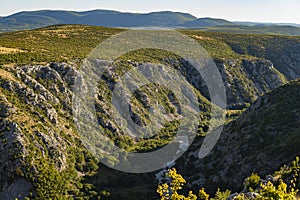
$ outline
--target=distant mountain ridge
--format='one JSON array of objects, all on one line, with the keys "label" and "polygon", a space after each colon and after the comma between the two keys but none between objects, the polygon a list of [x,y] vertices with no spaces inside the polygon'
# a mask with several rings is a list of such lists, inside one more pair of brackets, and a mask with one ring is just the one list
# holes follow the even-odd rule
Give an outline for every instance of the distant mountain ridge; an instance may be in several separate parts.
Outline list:
[{"label": "distant mountain ridge", "polygon": [[300,24],[294,23],[276,23],[260,22],[255,22],[239,21],[235,21],[234,23],[238,25],[253,26],[291,26],[300,27]]},{"label": "distant mountain ridge", "polygon": [[105,10],[95,10],[80,12],[70,11],[66,11],[43,10],[39,11],[31,11],[17,13],[6,17],[0,18],[0,30],[6,29],[9,31],[14,30],[18,30],[38,28],[45,26],[60,24],[78,24],[99,26],[114,27],[173,27],[184,23],[189,21],[196,20],[197,18],[187,13],[173,12],[169,11],[155,12],[145,14],[133,13],[127,13],[115,11]]},{"label": "distant mountain ridge", "polygon": [[146,27],[180,29],[200,29],[213,32],[230,32],[246,34],[274,34],[300,36],[300,24],[282,23],[269,23],[247,22],[231,22],[223,19],[207,18],[198,18],[188,13],[179,12],[165,11],[146,13],[136,13],[122,12],[110,10],[99,10],[82,11],[50,10],[24,11],[4,17],[0,17],[0,32],[8,32],[34,29],[48,26],[62,24],[75,24],[122,28],[137,28]]}]

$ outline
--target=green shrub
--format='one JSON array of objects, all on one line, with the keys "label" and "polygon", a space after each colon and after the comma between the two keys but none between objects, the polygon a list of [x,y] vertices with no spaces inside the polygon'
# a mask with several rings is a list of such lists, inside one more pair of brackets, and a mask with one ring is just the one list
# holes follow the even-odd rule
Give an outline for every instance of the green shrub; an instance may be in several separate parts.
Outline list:
[{"label": "green shrub", "polygon": [[252,175],[246,179],[245,184],[247,190],[250,191],[254,190],[255,189],[259,186],[260,181],[260,177],[257,174],[253,173],[252,174]]},{"label": "green shrub", "polygon": [[226,199],[230,196],[231,192],[230,190],[227,190],[223,192],[219,190],[221,189],[218,189],[216,193],[214,198],[210,200],[222,200]]}]

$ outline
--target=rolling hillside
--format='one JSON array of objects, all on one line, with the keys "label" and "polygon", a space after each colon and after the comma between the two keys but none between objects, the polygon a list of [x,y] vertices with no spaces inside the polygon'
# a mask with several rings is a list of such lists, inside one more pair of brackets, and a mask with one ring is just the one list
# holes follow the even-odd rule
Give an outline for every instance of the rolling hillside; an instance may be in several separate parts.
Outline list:
[{"label": "rolling hillside", "polygon": [[194,29],[199,29],[204,31],[215,32],[235,33],[238,34],[257,34],[259,35],[264,34],[268,34],[273,35],[271,34],[280,35],[299,36],[300,34],[300,26],[284,25],[271,25],[259,26],[261,25],[254,26],[250,26],[231,24],[232,25],[224,24],[226,25],[222,25],[213,27],[209,26],[210,27],[205,27],[197,26],[199,27],[194,27]]}]

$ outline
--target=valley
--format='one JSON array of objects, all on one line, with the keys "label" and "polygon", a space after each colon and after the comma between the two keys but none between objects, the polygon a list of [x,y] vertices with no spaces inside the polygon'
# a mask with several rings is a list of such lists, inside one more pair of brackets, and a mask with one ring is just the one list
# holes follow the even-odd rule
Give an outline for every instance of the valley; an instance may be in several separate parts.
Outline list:
[{"label": "valley", "polygon": [[[134,122],[141,125],[149,124],[150,108],[157,104],[162,106],[171,119],[157,135],[146,139],[136,140],[114,121],[111,102],[113,88],[127,71],[144,63],[159,63],[179,71],[194,88],[198,99],[200,121],[195,139],[188,151],[175,162],[174,166],[186,179],[189,184],[185,190],[198,190],[203,187],[213,196],[219,187],[223,191],[230,189],[232,193],[242,191],[245,179],[255,172],[262,177],[277,174],[277,178],[281,177],[287,184],[291,185],[291,172],[288,168],[299,155],[300,149],[300,107],[299,103],[300,93],[300,36],[244,34],[213,32],[202,30],[181,30],[179,32],[197,41],[210,55],[222,76],[227,95],[226,122],[219,140],[207,157],[199,160],[197,153],[206,136],[210,122],[212,105],[207,87],[203,79],[187,61],[172,53],[157,49],[142,49],[122,55],[112,63],[101,78],[95,98],[95,108],[100,127],[117,146],[131,152],[149,152],[162,148],[173,139],[180,124],[176,116],[180,114],[180,109],[170,91],[157,84],[148,85],[137,90],[130,101],[130,113]],[[155,176],[159,171],[142,174],[131,174],[114,170],[103,165],[92,153],[87,150],[79,135],[73,116],[72,104],[75,79],[78,75],[84,59],[97,45],[109,37],[126,31],[126,29],[83,25],[55,25],[36,29],[0,33],[0,194],[0,198],[7,199],[18,198],[15,194],[22,194],[19,198],[40,199],[159,199],[156,189],[158,182]],[[298,179],[294,186],[298,189],[300,184]],[[24,188],[24,192],[19,192],[17,188]],[[109,162],[119,163],[112,158]]]}]

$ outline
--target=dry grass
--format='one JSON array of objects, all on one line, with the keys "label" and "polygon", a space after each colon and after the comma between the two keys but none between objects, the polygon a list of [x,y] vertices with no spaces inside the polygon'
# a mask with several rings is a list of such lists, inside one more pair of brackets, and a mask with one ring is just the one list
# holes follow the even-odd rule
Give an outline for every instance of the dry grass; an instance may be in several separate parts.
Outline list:
[{"label": "dry grass", "polygon": [[197,39],[200,40],[214,40],[214,39],[207,37],[205,37],[197,35],[192,35],[192,38],[196,39],[197,41]]},{"label": "dry grass", "polygon": [[48,30],[44,30],[40,32],[41,34],[49,36],[55,36],[55,35],[59,37],[60,38],[69,38],[70,33],[72,35],[79,35],[79,33],[76,33],[80,31],[81,32],[86,32],[86,30],[82,28],[75,29],[73,28],[68,28],[70,29],[66,28],[69,26],[65,27],[61,28],[63,29],[59,29],[51,30],[53,29]]},{"label": "dry grass", "polygon": [[3,54],[10,54],[22,52],[27,52],[16,48],[12,48],[2,47],[0,45],[0,55]]},{"label": "dry grass", "polygon": [[5,80],[11,81],[15,81],[15,78],[11,75],[12,74],[2,69],[0,69],[0,77],[4,79]]}]

